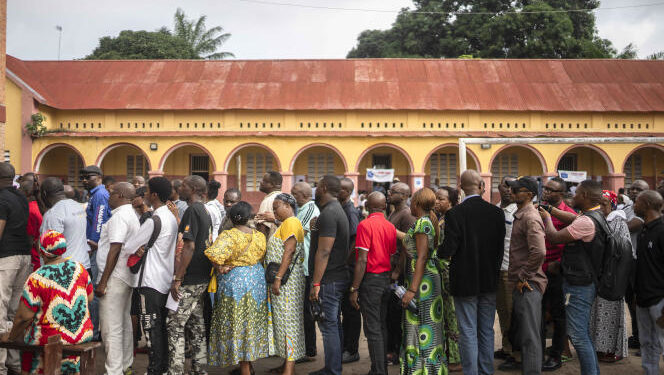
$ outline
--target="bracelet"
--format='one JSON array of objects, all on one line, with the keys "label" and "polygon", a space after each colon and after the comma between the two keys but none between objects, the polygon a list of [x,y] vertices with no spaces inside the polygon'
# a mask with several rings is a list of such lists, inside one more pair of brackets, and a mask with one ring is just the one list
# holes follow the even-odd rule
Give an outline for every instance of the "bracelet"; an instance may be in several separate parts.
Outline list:
[{"label": "bracelet", "polygon": [[417,291],[414,291],[410,289],[407,289],[407,291],[414,293],[412,294],[417,294]]},{"label": "bracelet", "polygon": [[184,279],[178,277],[175,275],[173,277],[173,281],[177,281],[180,282]]},{"label": "bracelet", "polygon": [[275,275],[274,278],[277,279],[282,279],[282,276]]},{"label": "bracelet", "polygon": [[312,283],[313,287],[320,287],[321,284],[319,283],[313,283],[313,285]]}]

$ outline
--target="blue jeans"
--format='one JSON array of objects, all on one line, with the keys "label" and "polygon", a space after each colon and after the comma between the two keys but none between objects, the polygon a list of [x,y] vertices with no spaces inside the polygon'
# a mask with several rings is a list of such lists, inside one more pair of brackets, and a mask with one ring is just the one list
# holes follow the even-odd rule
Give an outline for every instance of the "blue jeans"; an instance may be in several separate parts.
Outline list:
[{"label": "blue jeans", "polygon": [[337,281],[329,283],[322,284],[319,293],[319,299],[321,304],[321,308],[325,316],[324,320],[319,322],[319,328],[322,333],[325,357],[325,366],[322,372],[331,375],[342,375],[342,352],[343,332],[341,322],[341,305],[344,294],[348,286],[348,281]]},{"label": "blue jeans", "polygon": [[454,302],[460,337],[459,338],[459,345],[464,375],[493,374],[494,370],[493,366],[494,334],[493,326],[496,312],[496,293],[488,293],[477,296],[463,297],[454,297]]},{"label": "blue jeans", "polygon": [[595,299],[596,293],[595,285],[579,286],[570,285],[567,281],[563,281],[563,291],[565,298],[566,323],[568,335],[577,353],[580,364],[582,375],[595,375],[600,373],[599,367],[594,346],[590,334],[590,319],[591,309]]}]

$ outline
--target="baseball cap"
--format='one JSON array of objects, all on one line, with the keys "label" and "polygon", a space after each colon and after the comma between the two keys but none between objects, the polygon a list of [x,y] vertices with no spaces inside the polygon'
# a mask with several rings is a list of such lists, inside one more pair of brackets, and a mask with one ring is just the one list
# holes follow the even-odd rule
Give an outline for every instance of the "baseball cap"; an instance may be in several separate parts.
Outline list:
[{"label": "baseball cap", "polygon": [[80,170],[80,173],[84,175],[89,175],[94,174],[102,176],[102,171],[98,166],[94,165],[90,165]]},{"label": "baseball cap", "polygon": [[519,177],[517,180],[507,181],[508,186],[512,188],[525,188],[531,192],[537,197],[538,191],[538,183],[534,178],[527,176],[523,177]]}]

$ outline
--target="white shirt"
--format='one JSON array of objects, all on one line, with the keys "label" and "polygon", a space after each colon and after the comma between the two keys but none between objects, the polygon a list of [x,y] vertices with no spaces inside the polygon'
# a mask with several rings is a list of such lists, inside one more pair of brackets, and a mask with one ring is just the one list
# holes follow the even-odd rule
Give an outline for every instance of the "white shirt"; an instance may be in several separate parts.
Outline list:
[{"label": "white shirt", "polygon": [[[176,219],[165,204],[154,211],[153,216],[158,216],[161,220],[161,229],[157,238],[152,248],[148,250],[144,265],[143,278],[141,286],[152,288],[163,294],[167,294],[170,288],[174,272],[174,258],[178,232],[178,227]],[[123,251],[127,253],[128,256],[134,253],[139,247],[147,244],[154,230],[154,220],[148,219],[140,227],[137,234],[128,241]],[[138,276],[135,276],[135,282],[130,286],[138,287]]]},{"label": "white shirt", "polygon": [[213,228],[212,241],[214,242],[218,235],[220,227],[225,215],[225,210],[222,204],[217,199],[213,199],[205,204],[205,206],[211,218]]},{"label": "white shirt", "polygon": [[505,207],[504,208],[500,207],[500,202],[496,205],[504,211],[505,219],[506,232],[504,240],[504,250],[503,259],[501,265],[501,271],[508,271],[510,254],[510,246],[511,234],[513,225],[514,217],[514,213],[517,211],[518,207],[516,203],[512,203]]},{"label": "white shirt", "polygon": [[42,234],[49,230],[54,230],[63,234],[67,242],[67,247],[66,251],[62,256],[82,264],[86,270],[90,268],[89,246],[87,242],[86,233],[87,221],[85,209],[78,203],[70,199],[64,199],[59,201],[44,214],[40,232]]},{"label": "white shirt", "polygon": [[[629,223],[633,219],[640,220],[643,224],[643,220],[635,214],[631,200],[627,201],[626,199],[625,204],[622,210],[625,214],[626,218],[626,222]],[[632,254],[634,259],[638,258],[636,253],[637,245],[637,241],[640,231],[634,231],[636,232],[630,233],[630,237],[632,246]]]},{"label": "white shirt", "polygon": [[122,248],[117,263],[111,275],[123,281],[129,286],[135,285],[135,275],[131,273],[127,265],[127,260],[130,254],[129,252],[123,251],[129,240],[136,236],[140,225],[139,221],[131,204],[126,204],[114,209],[111,213],[112,215],[107,222],[102,225],[96,258],[99,271],[97,283],[101,280],[102,275],[105,268],[107,259],[110,249],[111,243],[122,243]]}]

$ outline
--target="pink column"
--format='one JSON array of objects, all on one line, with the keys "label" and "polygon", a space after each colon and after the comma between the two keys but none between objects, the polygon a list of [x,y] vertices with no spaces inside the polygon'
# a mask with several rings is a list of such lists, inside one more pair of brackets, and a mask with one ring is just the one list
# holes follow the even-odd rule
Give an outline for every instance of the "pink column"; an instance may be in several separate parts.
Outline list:
[{"label": "pink column", "polygon": [[617,193],[619,188],[625,187],[625,174],[621,173],[613,173],[604,177],[604,186],[613,191]]},{"label": "pink column", "polygon": [[222,201],[224,192],[227,190],[228,186],[228,173],[223,171],[216,171],[212,173],[212,176],[213,180],[218,181],[221,185],[219,190],[219,194],[217,198],[220,201]]},{"label": "pink column", "polygon": [[543,182],[545,182],[549,180],[551,178],[559,176],[557,172],[547,172],[542,175],[543,177]]},{"label": "pink column", "polygon": [[[408,177],[408,183],[411,189],[412,193],[413,193],[418,190],[420,189],[415,187],[415,182],[416,178],[421,178],[423,179],[425,175],[424,173],[411,173]],[[422,181],[422,187],[424,187],[424,181]]]},{"label": "pink column", "polygon": [[160,177],[164,176],[164,172],[160,170],[151,170],[153,171],[148,171],[148,177],[151,178],[156,177]]},{"label": "pink column", "polygon": [[359,204],[358,197],[359,199],[358,189],[359,173],[355,172],[345,172],[343,176],[352,180],[355,188],[355,192],[354,203],[357,206]]},{"label": "pink column", "polygon": [[280,172],[283,178],[282,187],[281,191],[290,194],[293,184],[294,175],[293,172],[287,171],[283,172]]},{"label": "pink column", "polygon": [[482,197],[485,201],[491,202],[492,180],[492,173],[486,172],[480,174],[484,182],[485,187],[485,191]]}]

